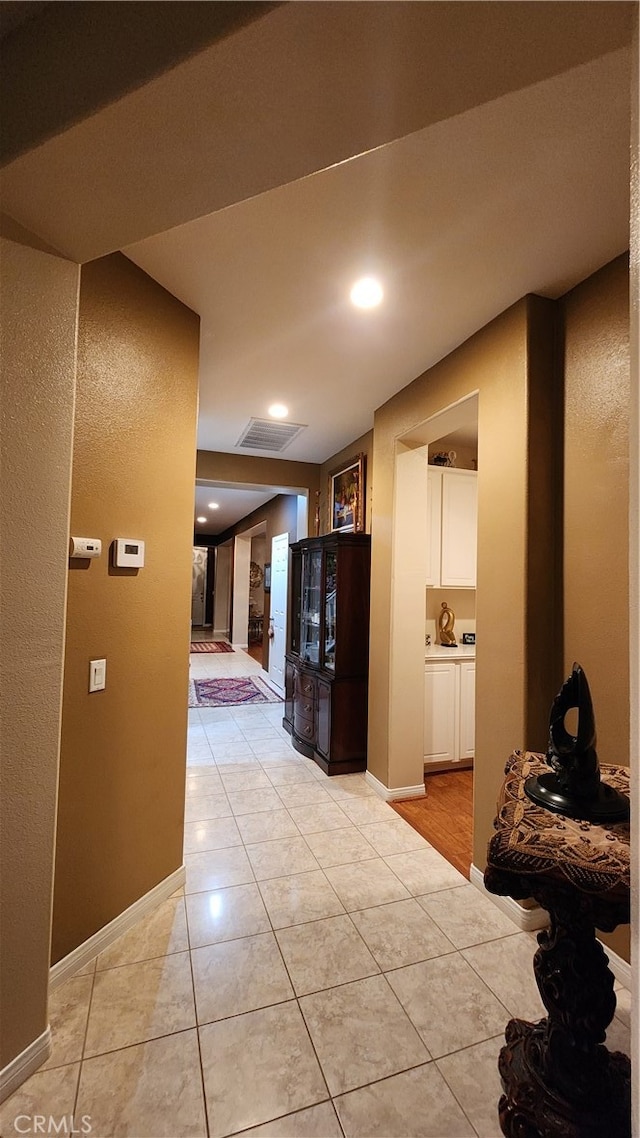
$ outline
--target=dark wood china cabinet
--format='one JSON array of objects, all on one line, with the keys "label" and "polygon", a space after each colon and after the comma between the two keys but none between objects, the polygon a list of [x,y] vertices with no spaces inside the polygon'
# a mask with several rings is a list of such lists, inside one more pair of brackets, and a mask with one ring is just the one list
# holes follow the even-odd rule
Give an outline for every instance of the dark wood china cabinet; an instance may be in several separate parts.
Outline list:
[{"label": "dark wood china cabinet", "polygon": [[285,664],[285,714],[282,725],[291,733],[294,748],[317,762],[329,776],[366,769],[370,574],[370,535],[336,532],[321,537],[309,538],[291,545],[289,605],[289,641]]}]

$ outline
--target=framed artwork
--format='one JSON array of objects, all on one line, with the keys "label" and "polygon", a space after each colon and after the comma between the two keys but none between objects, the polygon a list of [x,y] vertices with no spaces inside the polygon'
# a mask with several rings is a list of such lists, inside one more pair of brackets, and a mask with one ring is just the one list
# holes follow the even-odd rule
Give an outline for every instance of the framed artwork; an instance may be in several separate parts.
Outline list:
[{"label": "framed artwork", "polygon": [[365,463],[365,454],[360,454],[329,474],[329,495],[330,523],[329,527],[330,531],[359,532],[364,531]]},{"label": "framed artwork", "polygon": [[271,563],[265,563],[264,567],[263,584],[263,588],[265,592],[270,592],[271,584]]}]

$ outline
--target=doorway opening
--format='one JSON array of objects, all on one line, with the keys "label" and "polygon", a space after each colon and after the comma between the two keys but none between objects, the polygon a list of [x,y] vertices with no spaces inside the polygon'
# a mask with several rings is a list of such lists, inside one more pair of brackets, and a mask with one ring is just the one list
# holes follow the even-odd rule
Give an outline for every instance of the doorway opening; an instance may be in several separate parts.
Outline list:
[{"label": "doorway opening", "polygon": [[203,546],[194,546],[192,557],[192,587],[191,610],[191,628],[203,632],[206,625],[206,586],[209,550]]},{"label": "doorway opening", "polygon": [[[236,649],[249,655],[262,669],[264,677],[277,690],[284,689],[284,663],[277,664],[286,647],[288,545],[307,535],[309,521],[308,488],[250,483],[217,482],[210,479],[196,479],[194,547],[209,547],[205,603],[207,626],[196,638],[226,641]],[[277,537],[280,542],[275,561],[272,542]],[[278,576],[272,593],[271,576],[275,570]],[[277,608],[272,614],[272,597]]]},{"label": "doorway opening", "polygon": [[[475,650],[478,452],[478,394],[474,393],[422,423],[398,440],[396,453],[393,540],[390,743],[389,748],[389,787],[399,789],[394,808],[458,869],[468,877],[472,860],[473,824],[472,813],[475,746]],[[422,611],[424,623],[415,618]]]},{"label": "doorway opening", "polygon": [[248,650],[250,644],[262,647],[264,607],[264,594],[263,583],[266,558],[266,522],[261,522],[237,535],[233,540],[233,582],[231,631],[233,648]]}]

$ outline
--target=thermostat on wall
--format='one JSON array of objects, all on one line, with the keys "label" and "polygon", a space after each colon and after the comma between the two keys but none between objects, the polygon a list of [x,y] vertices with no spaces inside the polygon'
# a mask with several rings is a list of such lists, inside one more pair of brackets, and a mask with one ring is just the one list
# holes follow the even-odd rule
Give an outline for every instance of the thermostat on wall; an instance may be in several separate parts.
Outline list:
[{"label": "thermostat on wall", "polygon": [[144,541],[137,539],[119,538],[114,540],[113,551],[114,566],[119,567],[139,568],[144,566],[144,555],[145,545]]}]

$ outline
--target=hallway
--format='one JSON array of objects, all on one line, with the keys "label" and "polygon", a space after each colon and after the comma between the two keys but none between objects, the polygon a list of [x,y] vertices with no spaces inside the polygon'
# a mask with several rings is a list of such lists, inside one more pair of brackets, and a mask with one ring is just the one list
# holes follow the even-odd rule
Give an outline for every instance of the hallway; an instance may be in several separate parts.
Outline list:
[{"label": "hallway", "polygon": [[[537,1019],[543,1012],[531,972],[535,936],[523,933],[370,789],[361,774],[328,779],[315,765],[296,754],[281,726],[282,704],[190,710],[185,839],[186,885],[53,994],[50,1007],[54,1046],[52,1057],[2,1108],[3,1135],[15,1133],[19,1115],[72,1116],[79,1133],[83,1116],[89,1116],[93,1138],[142,1138],[244,1135],[288,1138],[499,1138],[496,1105],[500,1092],[496,1064],[504,1027],[511,1015]],[[191,655],[191,675],[196,678],[258,674],[261,668],[243,652],[225,655]],[[618,988],[619,1007],[610,1032],[610,1047],[629,1050],[629,992]]]}]

